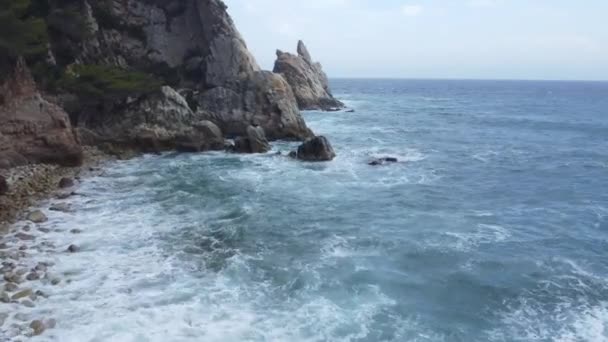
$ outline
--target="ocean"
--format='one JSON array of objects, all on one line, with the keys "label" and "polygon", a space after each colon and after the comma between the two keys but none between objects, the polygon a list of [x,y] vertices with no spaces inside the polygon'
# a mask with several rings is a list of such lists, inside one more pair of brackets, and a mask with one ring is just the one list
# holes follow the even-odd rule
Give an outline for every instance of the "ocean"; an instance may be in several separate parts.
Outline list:
[{"label": "ocean", "polygon": [[[260,155],[237,155],[221,153],[147,155],[133,160],[111,162],[101,175],[84,179],[70,200],[74,213],[46,212],[50,219],[44,226],[53,230],[43,237],[62,251],[72,243],[81,247],[80,253],[41,252],[34,257],[54,262],[51,270],[63,280],[59,286],[46,285],[41,289],[49,295],[26,313],[56,318],[58,326],[31,341],[91,342],[104,341],[152,342],[171,341],[341,341],[348,342],[397,341],[608,341],[608,82],[570,82],[420,80],[332,80],[334,94],[356,112],[305,112],[305,120],[316,133],[328,137],[338,156],[328,163],[305,163],[285,157],[298,143],[275,142],[271,153]],[[387,156],[399,158],[396,164],[368,166],[370,159]],[[43,209],[58,200],[42,203]],[[81,234],[67,233],[77,227]]]}]

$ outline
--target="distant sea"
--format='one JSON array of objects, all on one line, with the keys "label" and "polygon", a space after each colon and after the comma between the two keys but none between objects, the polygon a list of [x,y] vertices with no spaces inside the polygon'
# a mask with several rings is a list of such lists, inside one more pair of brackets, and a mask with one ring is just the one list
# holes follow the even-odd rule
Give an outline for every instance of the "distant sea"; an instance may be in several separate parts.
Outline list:
[{"label": "distant sea", "polygon": [[[273,152],[262,155],[236,155],[215,153],[150,156],[110,164],[102,175],[84,180],[73,202],[74,213],[49,212],[48,227],[84,230],[68,242],[64,232],[52,232],[46,237],[58,246],[76,242],[83,250],[76,255],[65,253],[38,255],[54,262],[53,271],[71,281],[46,289],[50,296],[31,309],[57,319],[57,327],[39,338],[65,342],[102,341],[290,341],[434,341],[608,341],[608,82],[579,82],[393,80],[332,80],[334,94],[356,112],[305,112],[305,119],[316,133],[328,137],[339,156],[332,162],[315,164],[292,161],[284,155],[298,144],[286,142],[273,143]],[[397,157],[396,165],[368,166],[370,159],[387,156]]]}]

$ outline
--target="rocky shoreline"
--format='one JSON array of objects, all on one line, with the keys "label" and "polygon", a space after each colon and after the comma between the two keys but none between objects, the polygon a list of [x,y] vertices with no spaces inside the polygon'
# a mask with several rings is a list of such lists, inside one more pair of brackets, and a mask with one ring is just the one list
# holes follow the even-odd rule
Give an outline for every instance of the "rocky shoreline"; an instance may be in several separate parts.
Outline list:
[{"label": "rocky shoreline", "polygon": [[80,167],[62,167],[54,165],[36,164],[0,170],[0,174],[5,177],[9,186],[9,191],[0,198],[1,229],[0,234],[0,301],[0,341],[40,335],[47,330],[54,328],[57,322],[54,318],[32,313],[38,302],[50,297],[45,288],[59,286],[65,279],[53,272],[54,263],[41,257],[46,253],[75,253],[79,251],[79,246],[70,243],[69,236],[81,233],[80,229],[65,230],[66,236],[66,246],[59,246],[43,238],[47,234],[64,229],[43,226],[48,219],[43,210],[35,209],[44,203],[49,211],[71,213],[70,198],[78,195],[74,190],[80,180],[102,172],[103,164],[114,158],[94,148],[86,148],[84,152],[84,164]]},{"label": "rocky shoreline", "polygon": [[82,166],[74,167],[68,167],[51,164],[32,164],[14,167],[9,169],[0,169],[0,176],[7,180],[8,190],[4,195],[0,196],[0,234],[7,233],[8,226],[20,218],[24,218],[24,211],[33,206],[39,201],[49,198],[54,192],[58,196],[67,196],[64,189],[58,193],[62,179],[78,179],[92,172],[98,171],[101,164],[105,161],[115,157],[113,157],[93,147],[87,147],[84,151],[84,160]]}]

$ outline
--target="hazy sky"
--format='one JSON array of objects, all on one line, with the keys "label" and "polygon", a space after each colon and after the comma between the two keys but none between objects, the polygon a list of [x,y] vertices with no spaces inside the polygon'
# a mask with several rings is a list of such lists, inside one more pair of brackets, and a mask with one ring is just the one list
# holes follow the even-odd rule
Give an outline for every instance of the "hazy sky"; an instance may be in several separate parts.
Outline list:
[{"label": "hazy sky", "polygon": [[608,80],[608,0],[277,0],[225,0],[238,27],[262,67],[272,69],[276,48],[294,52],[298,38],[305,40],[314,59],[322,62],[331,77],[469,78],[550,79],[579,79]]}]

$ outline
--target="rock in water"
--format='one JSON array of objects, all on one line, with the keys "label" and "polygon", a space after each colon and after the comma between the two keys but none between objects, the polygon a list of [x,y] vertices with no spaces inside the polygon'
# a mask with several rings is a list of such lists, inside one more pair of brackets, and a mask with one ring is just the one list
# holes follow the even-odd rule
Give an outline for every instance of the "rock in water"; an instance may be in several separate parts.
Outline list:
[{"label": "rock in water", "polygon": [[4,177],[2,176],[0,176],[0,196],[5,194],[8,192],[9,188],[8,183]]},{"label": "rock in water", "polygon": [[79,247],[76,245],[73,244],[69,246],[67,250],[70,253],[76,253],[80,251],[80,247]]},{"label": "rock in water", "polygon": [[33,335],[36,336],[40,335],[44,332],[45,328],[45,327],[44,323],[40,320],[35,320],[31,322],[30,327],[33,331]]},{"label": "rock in water", "polygon": [[65,203],[56,203],[49,207],[49,210],[53,211],[62,212],[66,213],[71,211],[71,208],[69,204]]},{"label": "rock in water", "polygon": [[270,146],[266,138],[265,133],[262,127],[249,126],[247,129],[247,137],[238,137],[235,141],[234,151],[238,153],[265,153],[270,150]]},{"label": "rock in water", "polygon": [[297,152],[293,152],[289,155],[300,160],[309,161],[329,161],[334,159],[336,155],[328,139],[322,136],[318,136],[308,140],[298,147]]},{"label": "rock in water", "polygon": [[59,188],[63,189],[68,188],[74,186],[74,181],[70,178],[65,177],[61,179],[59,183]]},{"label": "rock in water", "polygon": [[41,210],[37,210],[32,212],[27,215],[27,219],[32,222],[37,223],[42,223],[47,221],[48,219],[45,214],[40,211]]},{"label": "rock in water", "polygon": [[327,76],[324,72],[320,63],[314,63],[307,48],[303,42],[299,40],[297,49],[298,56],[278,50],[277,57],[274,68],[274,72],[282,74],[285,78],[291,87],[301,110],[336,110],[345,106],[344,104],[334,98],[330,90]]},{"label": "rock in water", "polygon": [[252,154],[253,153],[265,153],[270,150],[270,146],[267,139],[263,128],[259,127],[249,126],[247,129],[247,134]]},{"label": "rock in water", "polygon": [[368,165],[372,166],[376,166],[383,165],[387,163],[397,163],[398,161],[398,159],[393,157],[384,157],[380,158],[377,158],[369,162]]}]

